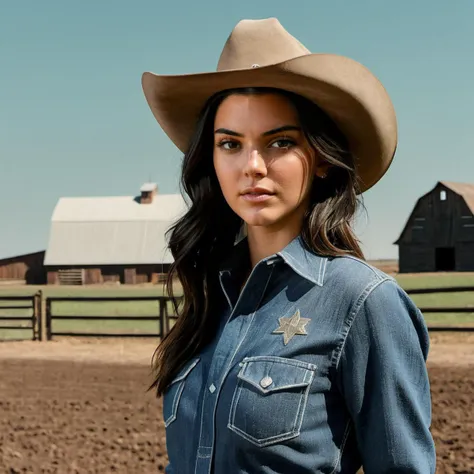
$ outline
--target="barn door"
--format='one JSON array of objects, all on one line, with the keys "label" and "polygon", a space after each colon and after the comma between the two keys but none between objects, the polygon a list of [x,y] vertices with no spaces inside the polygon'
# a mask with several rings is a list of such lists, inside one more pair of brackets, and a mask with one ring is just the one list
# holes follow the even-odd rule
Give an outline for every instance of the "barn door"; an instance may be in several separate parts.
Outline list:
[{"label": "barn door", "polygon": [[455,261],[455,248],[451,247],[444,247],[440,248],[436,248],[436,252],[435,256],[436,260],[436,271],[454,271],[456,266]]}]

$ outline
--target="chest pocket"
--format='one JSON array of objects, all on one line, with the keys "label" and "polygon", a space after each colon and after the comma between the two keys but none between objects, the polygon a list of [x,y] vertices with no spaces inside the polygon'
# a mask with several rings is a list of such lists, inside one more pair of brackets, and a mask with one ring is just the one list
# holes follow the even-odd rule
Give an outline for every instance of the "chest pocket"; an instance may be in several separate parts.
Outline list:
[{"label": "chest pocket", "polygon": [[243,359],[238,376],[238,382],[234,393],[229,416],[228,428],[254,444],[261,447],[285,441],[299,436],[306,406],[307,398],[316,369],[315,365],[302,361],[271,356],[260,356]]},{"label": "chest pocket", "polygon": [[166,428],[176,419],[182,393],[184,389],[187,377],[196,366],[200,359],[198,358],[192,361],[182,369],[175,379],[171,382],[167,388],[163,398],[163,416]]}]

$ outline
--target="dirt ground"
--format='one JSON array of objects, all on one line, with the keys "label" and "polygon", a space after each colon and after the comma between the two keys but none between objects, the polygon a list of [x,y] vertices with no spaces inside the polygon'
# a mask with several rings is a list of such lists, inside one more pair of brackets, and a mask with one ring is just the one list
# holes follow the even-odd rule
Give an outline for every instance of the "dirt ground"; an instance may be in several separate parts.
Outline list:
[{"label": "dirt ground", "polygon": [[[155,345],[149,341],[85,341],[69,340],[46,343],[24,342],[0,342],[0,472],[9,474],[30,473],[150,473],[163,472],[166,464],[166,451],[160,404],[146,389],[150,379],[149,361]],[[433,419],[432,430],[437,446],[439,474],[466,474],[474,472],[474,420],[472,416],[474,397],[474,334],[433,334],[429,364],[433,401]]]}]

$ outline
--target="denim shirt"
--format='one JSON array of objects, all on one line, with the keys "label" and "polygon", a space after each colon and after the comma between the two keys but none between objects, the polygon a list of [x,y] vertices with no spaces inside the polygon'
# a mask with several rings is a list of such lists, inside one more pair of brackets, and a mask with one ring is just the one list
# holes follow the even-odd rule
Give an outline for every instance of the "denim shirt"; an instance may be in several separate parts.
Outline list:
[{"label": "denim shirt", "polygon": [[165,472],[169,474],[276,474],[355,473],[362,464],[365,474],[430,474],[435,472],[435,448],[430,432],[431,414],[430,387],[425,363],[429,346],[428,334],[422,314],[392,278],[357,259],[349,257],[323,258],[307,251],[298,237],[282,251],[259,262],[255,267],[240,294],[234,275],[247,245],[246,241],[236,247],[234,258],[220,273],[220,283],[228,304],[222,315],[217,335],[212,342],[186,364],[165,392],[163,406],[169,462]]}]

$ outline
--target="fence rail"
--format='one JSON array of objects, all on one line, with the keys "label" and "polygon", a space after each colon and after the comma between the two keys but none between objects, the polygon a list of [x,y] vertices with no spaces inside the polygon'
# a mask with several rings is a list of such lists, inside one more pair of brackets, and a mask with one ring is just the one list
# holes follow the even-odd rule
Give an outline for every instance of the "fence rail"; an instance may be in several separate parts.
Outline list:
[{"label": "fence rail", "polygon": [[437,287],[421,289],[417,288],[405,290],[407,294],[422,294],[445,293],[453,293],[470,292],[474,292],[474,286],[459,286],[455,287]]},{"label": "fence rail", "polygon": [[[0,310],[2,313],[0,316],[0,330],[4,330],[8,331],[12,330],[31,331],[31,339],[34,341],[40,339],[42,318],[41,315],[41,304],[42,296],[41,291],[33,295],[23,296],[0,296]],[[23,310],[31,310],[31,314],[27,316],[23,315],[7,314],[2,314],[7,311],[15,311],[20,309]],[[10,304],[14,302],[19,302],[25,304]],[[8,304],[2,304],[6,302]]]},{"label": "fence rail", "polygon": [[[454,287],[440,287],[417,289],[407,289],[406,293],[410,295],[437,294],[438,293],[459,293],[470,292],[474,293],[474,286],[458,286]],[[456,314],[469,313],[474,313],[474,294],[473,297],[473,307],[419,307],[420,311],[424,314],[433,314],[452,313]],[[427,329],[431,332],[474,332],[474,325],[469,326],[465,325],[461,326],[443,326],[429,325]]]},{"label": "fence rail", "polygon": [[[89,337],[123,337],[130,338],[134,337],[143,338],[155,338],[162,337],[168,333],[170,329],[169,319],[176,319],[175,314],[169,314],[168,305],[171,301],[170,297],[162,296],[142,296],[92,297],[81,296],[77,297],[45,297],[46,336],[47,340],[51,340],[56,336]],[[141,316],[137,315],[117,316],[95,315],[71,315],[57,314],[53,311],[53,307],[57,302],[82,303],[113,302],[125,302],[152,301],[157,302],[156,315]],[[53,325],[54,321],[62,321],[76,321],[152,321],[157,321],[157,331],[153,332],[135,332],[131,333],[121,332],[106,332],[60,331],[54,330]]]}]

